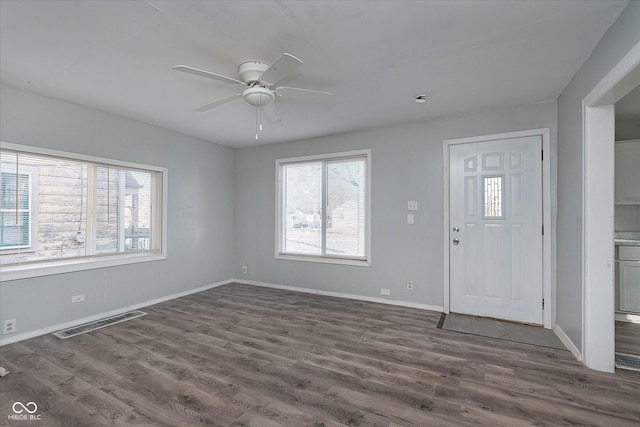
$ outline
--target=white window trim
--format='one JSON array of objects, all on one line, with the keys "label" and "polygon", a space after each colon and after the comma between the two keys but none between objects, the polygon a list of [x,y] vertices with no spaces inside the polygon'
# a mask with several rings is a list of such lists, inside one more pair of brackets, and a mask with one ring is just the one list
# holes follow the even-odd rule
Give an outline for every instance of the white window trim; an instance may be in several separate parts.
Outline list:
[{"label": "white window trim", "polygon": [[[162,260],[167,259],[167,211],[168,169],[163,167],[86,155],[6,142],[2,142],[2,149],[17,151],[32,154],[44,155],[123,167],[157,172],[156,178],[158,181],[155,186],[156,190],[154,197],[159,199],[158,205],[162,207],[160,212],[154,212],[152,222],[161,230],[158,236],[161,240],[159,249],[151,251],[86,257],[10,265],[11,266],[0,266],[0,282],[4,282],[28,278],[45,276],[86,270]],[[160,192],[157,184],[161,185]]]},{"label": "white window trim", "polygon": [[[371,267],[371,149],[358,150],[280,159],[275,160],[275,181],[276,185],[275,198],[276,213],[275,222],[275,258],[281,260],[322,263],[366,267]],[[284,239],[284,183],[282,175],[282,166],[290,164],[317,161],[330,161],[343,160],[357,157],[366,157],[366,177],[365,204],[366,208],[365,223],[365,257],[338,257],[334,255],[317,255],[290,253],[285,253],[281,251]]]}]

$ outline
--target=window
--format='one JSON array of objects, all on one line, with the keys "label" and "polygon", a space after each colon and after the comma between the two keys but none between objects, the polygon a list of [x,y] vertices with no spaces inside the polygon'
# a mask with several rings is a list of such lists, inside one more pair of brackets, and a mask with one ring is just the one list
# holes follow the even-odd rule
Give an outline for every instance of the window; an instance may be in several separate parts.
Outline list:
[{"label": "window", "polygon": [[0,152],[1,182],[0,265],[3,281],[50,274],[160,259],[165,258],[166,248],[164,240],[166,193],[166,169],[145,165],[116,161],[4,143]]},{"label": "window", "polygon": [[324,262],[357,265],[370,265],[369,166],[370,150],[363,150],[345,153],[277,160],[277,221],[276,258]]}]

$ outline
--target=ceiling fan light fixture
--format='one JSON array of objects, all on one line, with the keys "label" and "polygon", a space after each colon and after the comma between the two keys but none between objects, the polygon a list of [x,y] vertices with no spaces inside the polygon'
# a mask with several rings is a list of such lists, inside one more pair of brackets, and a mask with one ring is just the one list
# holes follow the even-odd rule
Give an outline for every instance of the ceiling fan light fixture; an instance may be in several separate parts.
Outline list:
[{"label": "ceiling fan light fixture", "polygon": [[254,86],[248,88],[244,90],[242,95],[245,101],[251,105],[257,107],[262,107],[269,104],[274,101],[275,95],[273,91],[267,88],[260,86]]},{"label": "ceiling fan light fixture", "polygon": [[177,65],[171,68],[177,71],[187,73],[241,87],[240,92],[194,109],[198,112],[204,112],[241,98],[250,105],[256,108],[256,140],[258,137],[258,131],[262,131],[262,108],[265,108],[265,113],[272,124],[281,120],[275,105],[276,96],[280,97],[327,103],[334,103],[336,95],[332,93],[292,87],[271,87],[283,79],[289,76],[303,64],[301,60],[290,54],[284,52],[277,60],[270,65],[257,61],[248,61],[239,65],[238,72],[240,80],[219,74],[185,65]]}]

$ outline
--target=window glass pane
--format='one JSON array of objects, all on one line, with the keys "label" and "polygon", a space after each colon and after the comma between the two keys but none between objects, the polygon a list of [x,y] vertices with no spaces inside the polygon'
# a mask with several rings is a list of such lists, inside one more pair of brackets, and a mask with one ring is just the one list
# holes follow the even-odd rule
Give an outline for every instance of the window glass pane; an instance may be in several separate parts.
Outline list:
[{"label": "window glass pane", "polygon": [[105,253],[137,251],[150,249],[151,215],[151,172],[135,171],[103,166],[99,166],[97,170],[96,243],[95,253],[100,254]]},{"label": "window glass pane", "polygon": [[148,172],[138,171],[124,171],[125,179],[125,188],[123,204],[124,206],[124,213],[122,218],[124,229],[124,251],[150,250],[151,246],[151,216],[152,174]]},{"label": "window glass pane", "polygon": [[34,208],[34,213],[37,217],[38,225],[36,238],[38,251],[33,254],[32,260],[67,258],[82,256],[86,255],[86,245],[77,239],[78,233],[86,237],[88,194],[87,183],[87,167],[80,162],[63,159],[45,158],[34,158],[21,156],[20,163],[27,163],[35,169],[34,178],[38,183],[38,187],[41,192],[38,196],[37,204]]},{"label": "window glass pane", "polygon": [[[1,182],[1,210],[10,209],[16,210],[16,208],[24,210],[29,209],[29,178],[28,174],[19,174],[19,181],[16,183],[16,173],[7,172],[3,172],[0,180]],[[16,199],[16,193],[18,196]]]},{"label": "window glass pane", "polygon": [[0,214],[1,218],[0,233],[0,246],[5,247],[14,247],[27,246],[29,243],[29,216],[27,212],[20,212],[16,213],[15,211],[4,211]]},{"label": "window glass pane", "polygon": [[365,195],[364,191],[365,185],[365,160],[353,160],[349,161],[327,163],[326,249],[326,255],[365,256]]},{"label": "window glass pane", "polygon": [[285,233],[284,251],[311,254],[322,254],[322,163],[315,163],[295,164],[284,166],[284,186],[285,202],[284,211]]},{"label": "window glass pane", "polygon": [[492,177],[483,177],[483,193],[484,211],[483,218],[504,218],[503,207],[504,207],[503,200],[503,176],[494,176]]},{"label": "window glass pane", "polygon": [[[0,248],[6,249],[21,248],[29,247],[30,242],[30,214],[29,210],[30,202],[30,193],[29,174],[19,173],[15,174],[15,162],[11,165],[4,163],[0,177]],[[12,165],[14,172],[6,172]]]},{"label": "window glass pane", "polygon": [[96,180],[96,246],[95,251],[97,254],[113,252],[118,252],[119,247],[118,242],[120,225],[119,220],[121,189],[121,177],[118,169],[108,167],[98,166]]}]

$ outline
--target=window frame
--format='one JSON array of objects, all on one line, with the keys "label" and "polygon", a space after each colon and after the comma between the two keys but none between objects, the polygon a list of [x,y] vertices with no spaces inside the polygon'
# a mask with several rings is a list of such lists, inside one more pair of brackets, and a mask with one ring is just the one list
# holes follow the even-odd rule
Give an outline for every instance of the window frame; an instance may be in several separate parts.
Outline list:
[{"label": "window frame", "polygon": [[[152,207],[161,207],[152,212],[152,219],[154,238],[160,242],[158,246],[151,251],[97,254],[74,258],[50,260],[8,265],[0,265],[0,282],[4,282],[28,278],[44,276],[138,263],[163,260],[167,259],[168,168],[163,167],[56,150],[6,142],[2,141],[2,149],[22,153],[62,158],[66,159],[140,170],[154,172],[154,189],[152,197],[155,201]],[[36,237],[32,234],[32,240]]]},{"label": "window frame", "polygon": [[[371,267],[372,260],[371,253],[371,149],[357,150],[279,159],[275,160],[275,259],[294,261],[323,263],[367,267]],[[286,201],[286,196],[284,167],[288,165],[320,162],[324,165],[328,163],[337,162],[364,157],[365,165],[365,175],[366,187],[364,192],[365,196],[365,217],[364,236],[365,240],[364,247],[365,253],[363,257],[343,256],[332,254],[308,254],[287,252],[283,250],[285,241]],[[326,217],[321,219],[326,222]],[[327,237],[323,236],[323,241]]]}]

